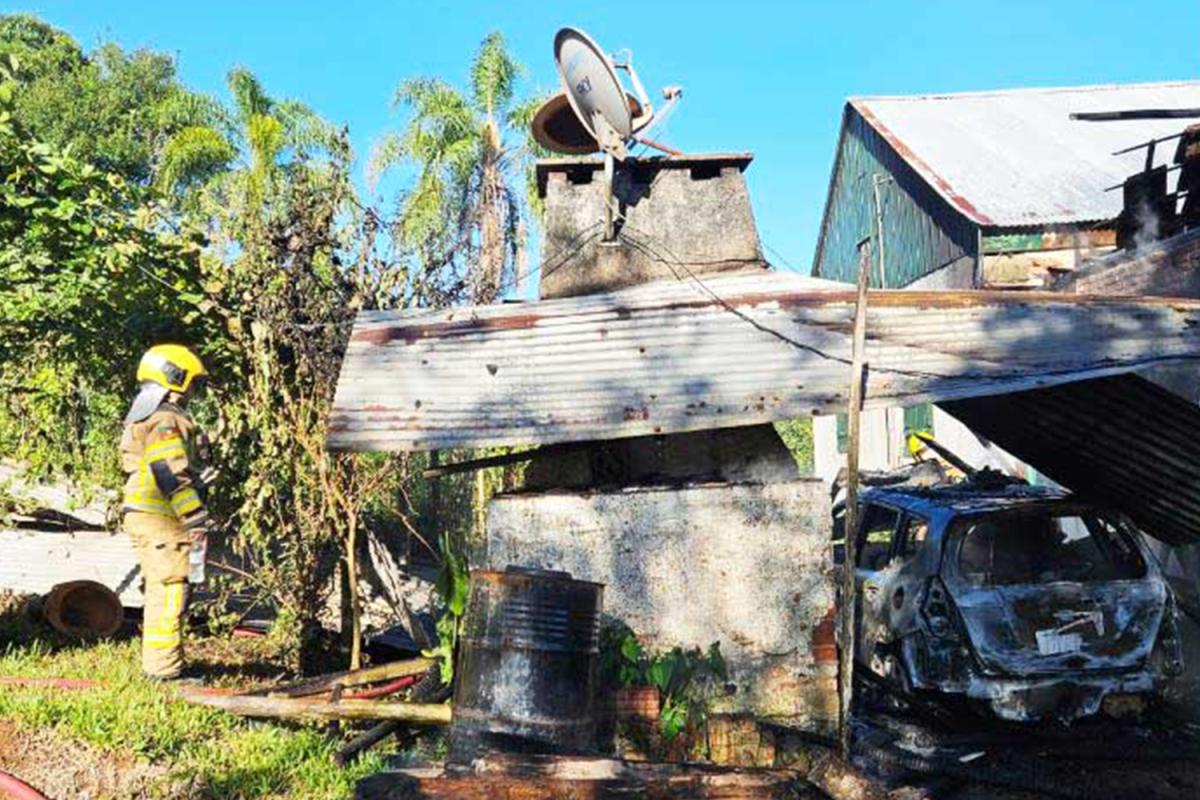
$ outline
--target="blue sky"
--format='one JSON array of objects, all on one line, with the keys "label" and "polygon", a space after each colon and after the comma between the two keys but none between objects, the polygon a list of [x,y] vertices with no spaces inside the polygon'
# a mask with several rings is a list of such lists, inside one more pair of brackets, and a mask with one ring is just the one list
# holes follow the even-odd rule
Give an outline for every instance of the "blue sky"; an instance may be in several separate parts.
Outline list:
[{"label": "blue sky", "polygon": [[755,2],[633,2],[613,3],[495,2],[223,2],[18,2],[6,9],[30,11],[69,31],[88,48],[109,38],[129,47],[147,46],[177,54],[183,79],[197,89],[222,94],[227,68],[239,63],[256,71],[272,95],[303,100],[331,120],[348,124],[361,161],[375,138],[400,121],[389,100],[399,79],[424,73],[462,82],[473,50],[488,31],[499,28],[528,70],[527,88],[550,90],[557,86],[550,50],[554,31],[564,23],[584,28],[608,49],[632,48],[640,75],[653,96],[663,84],[682,84],[686,96],[660,137],[688,152],[752,150],[757,158],[747,174],[762,236],[775,260],[807,273],[812,259],[844,99],[851,95],[896,94],[1200,78],[1200,0],[1059,0],[992,2]]}]

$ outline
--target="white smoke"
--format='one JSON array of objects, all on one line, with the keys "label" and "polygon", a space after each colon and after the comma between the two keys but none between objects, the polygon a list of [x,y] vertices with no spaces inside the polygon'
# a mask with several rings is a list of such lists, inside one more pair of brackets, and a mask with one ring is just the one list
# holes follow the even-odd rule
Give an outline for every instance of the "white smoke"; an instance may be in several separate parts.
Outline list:
[{"label": "white smoke", "polygon": [[1158,241],[1160,237],[1160,220],[1147,200],[1143,199],[1137,204],[1134,210],[1135,232],[1133,241],[1135,251],[1139,250]]}]

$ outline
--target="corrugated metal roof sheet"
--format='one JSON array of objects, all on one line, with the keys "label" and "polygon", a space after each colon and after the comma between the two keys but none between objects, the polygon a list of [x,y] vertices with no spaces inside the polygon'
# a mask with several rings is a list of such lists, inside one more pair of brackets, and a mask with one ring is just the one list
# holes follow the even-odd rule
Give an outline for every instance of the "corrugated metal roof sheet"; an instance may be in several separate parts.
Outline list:
[{"label": "corrugated metal roof sheet", "polygon": [[2,529],[0,535],[0,589],[24,593],[45,594],[58,584],[73,580],[87,579],[99,582],[116,592],[125,606],[139,607],[143,605],[140,570],[135,550],[128,535],[94,531],[67,532],[17,529]]},{"label": "corrugated metal roof sheet", "polygon": [[[1142,168],[1144,150],[1117,157],[1112,152],[1147,140],[1179,132],[1189,120],[1138,120],[1097,122],[1070,120],[1070,113],[1150,108],[1200,108],[1200,81],[1030,89],[957,94],[853,98],[848,102],[947,200],[979,225],[1005,227],[1034,226],[1114,219],[1121,210],[1122,193],[1103,191]],[[1174,141],[1159,146],[1158,164],[1174,155]]]},{"label": "corrugated metal roof sheet", "polygon": [[[690,281],[651,284],[612,293],[532,303],[434,311],[361,313],[357,318],[345,358],[330,423],[329,447],[344,450],[416,450],[592,440],[753,424],[846,408],[855,295],[838,285],[787,274],[754,272]],[[1200,302],[1153,299],[1113,299],[1042,293],[875,291],[870,294],[867,333],[867,406],[904,405],[1013,391],[1128,370],[1161,359],[1200,358]]]},{"label": "corrugated metal roof sheet", "polygon": [[940,403],[942,408],[985,437],[1078,494],[1096,502],[1122,510],[1150,535],[1172,544],[1200,542],[1200,437],[1200,408],[1138,376],[1122,375],[1023,392]]}]

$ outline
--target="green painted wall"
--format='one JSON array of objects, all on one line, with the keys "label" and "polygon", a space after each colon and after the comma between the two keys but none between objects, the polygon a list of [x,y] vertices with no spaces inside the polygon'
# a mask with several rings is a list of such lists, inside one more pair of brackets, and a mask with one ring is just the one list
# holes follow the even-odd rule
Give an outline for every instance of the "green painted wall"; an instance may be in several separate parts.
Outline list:
[{"label": "green painted wall", "polygon": [[[883,222],[886,286],[897,289],[964,257],[974,262],[978,247],[978,227],[939,196],[851,106],[846,106],[828,201],[813,267],[814,276],[853,283],[857,272],[857,242],[871,235],[875,250],[875,207],[872,192],[872,176],[879,173],[892,179],[880,187]],[[872,269],[872,286],[879,287],[877,260]]]}]

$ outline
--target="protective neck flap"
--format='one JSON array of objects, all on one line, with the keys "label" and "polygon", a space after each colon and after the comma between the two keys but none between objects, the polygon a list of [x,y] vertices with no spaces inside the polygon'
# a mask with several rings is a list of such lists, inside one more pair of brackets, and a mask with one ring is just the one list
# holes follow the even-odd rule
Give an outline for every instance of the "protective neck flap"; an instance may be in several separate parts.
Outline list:
[{"label": "protective neck flap", "polygon": [[151,382],[144,382],[133,401],[130,409],[124,420],[125,424],[139,422],[149,417],[161,404],[169,392],[167,388]]}]

